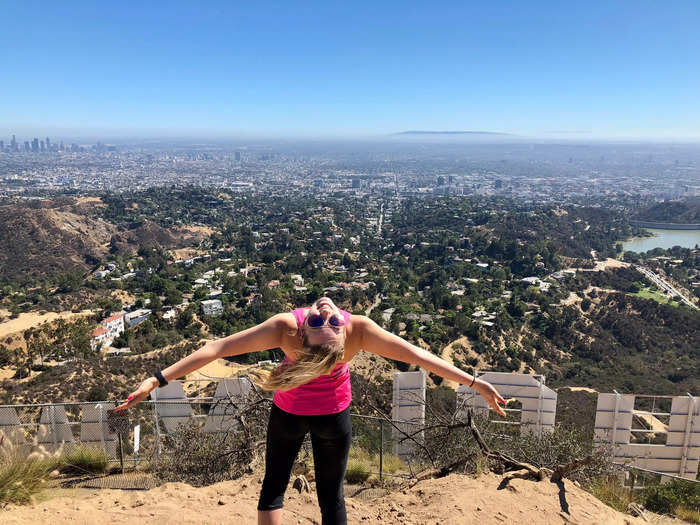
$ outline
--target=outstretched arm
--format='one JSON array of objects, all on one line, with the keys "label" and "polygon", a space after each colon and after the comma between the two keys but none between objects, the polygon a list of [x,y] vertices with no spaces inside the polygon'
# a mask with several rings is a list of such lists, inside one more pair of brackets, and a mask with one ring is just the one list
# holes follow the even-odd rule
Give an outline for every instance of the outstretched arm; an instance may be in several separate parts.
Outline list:
[{"label": "outstretched arm", "polygon": [[[233,356],[279,347],[281,345],[282,337],[287,325],[286,314],[278,314],[260,324],[229,336],[207,343],[201,348],[161,371],[166,381],[186,376],[218,358]],[[150,377],[141,383],[138,389],[129,396],[126,402],[119,406],[117,410],[129,408],[144,400],[152,390],[158,387],[158,380],[154,377]]]},{"label": "outstretched arm", "polygon": [[359,323],[362,336],[362,349],[387,358],[418,365],[427,370],[446,379],[471,386],[473,381],[472,388],[479,392],[491,408],[504,417],[507,415],[498,403],[505,404],[504,400],[498,393],[494,387],[487,382],[474,377],[436,356],[383,329],[370,319],[362,316]]}]

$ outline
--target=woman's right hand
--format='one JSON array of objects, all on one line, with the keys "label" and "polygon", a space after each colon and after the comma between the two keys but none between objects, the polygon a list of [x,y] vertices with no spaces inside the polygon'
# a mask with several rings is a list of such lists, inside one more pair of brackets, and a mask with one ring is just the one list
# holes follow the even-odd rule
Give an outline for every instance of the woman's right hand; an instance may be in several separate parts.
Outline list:
[{"label": "woman's right hand", "polygon": [[505,410],[499,405],[505,405],[506,403],[504,399],[490,383],[480,379],[476,379],[475,384],[471,387],[475,390],[482,396],[491,409],[495,411],[503,417],[507,417]]},{"label": "woman's right hand", "polygon": [[150,377],[148,379],[144,380],[138,388],[131,394],[130,394],[125,402],[114,409],[116,411],[125,410],[134,406],[146,399],[150,392],[159,386],[158,378]]}]

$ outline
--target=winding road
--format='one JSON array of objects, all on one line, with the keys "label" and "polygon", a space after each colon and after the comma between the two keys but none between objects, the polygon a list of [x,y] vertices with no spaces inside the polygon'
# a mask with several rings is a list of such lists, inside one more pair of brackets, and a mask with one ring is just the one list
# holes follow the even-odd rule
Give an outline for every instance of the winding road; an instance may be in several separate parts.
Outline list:
[{"label": "winding road", "polygon": [[693,309],[698,309],[698,307],[669,283],[657,274],[646,268],[639,265],[635,265],[635,269],[636,269],[651,281],[654,285],[658,287],[663,291],[673,296],[677,296],[681,298],[682,302]]}]

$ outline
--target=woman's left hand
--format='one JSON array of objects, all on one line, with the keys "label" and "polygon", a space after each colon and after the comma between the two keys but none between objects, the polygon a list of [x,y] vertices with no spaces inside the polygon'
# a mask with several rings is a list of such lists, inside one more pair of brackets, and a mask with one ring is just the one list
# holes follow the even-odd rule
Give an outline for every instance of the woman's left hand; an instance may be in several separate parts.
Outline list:
[{"label": "woman's left hand", "polygon": [[503,417],[506,417],[506,413],[500,405],[500,404],[505,405],[505,401],[493,386],[489,383],[483,380],[477,379],[472,388],[478,392],[484,399],[491,408]]}]

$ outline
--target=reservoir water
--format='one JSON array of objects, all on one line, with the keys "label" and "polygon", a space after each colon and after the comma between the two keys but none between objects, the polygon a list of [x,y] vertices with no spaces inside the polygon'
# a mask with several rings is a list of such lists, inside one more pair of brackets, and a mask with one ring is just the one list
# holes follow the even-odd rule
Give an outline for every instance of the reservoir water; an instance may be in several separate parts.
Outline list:
[{"label": "reservoir water", "polygon": [[646,230],[654,235],[654,237],[634,238],[622,243],[624,251],[631,251],[639,253],[645,252],[657,248],[669,249],[675,246],[679,246],[687,248],[693,248],[697,245],[700,245],[700,230],[680,230],[658,229],[647,228]]}]

